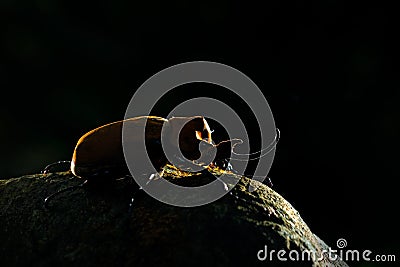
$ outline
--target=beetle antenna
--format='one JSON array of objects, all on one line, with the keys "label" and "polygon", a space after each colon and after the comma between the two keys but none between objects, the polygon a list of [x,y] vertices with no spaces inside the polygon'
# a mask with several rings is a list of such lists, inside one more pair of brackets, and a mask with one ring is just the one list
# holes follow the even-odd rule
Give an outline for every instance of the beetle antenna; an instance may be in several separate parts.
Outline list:
[{"label": "beetle antenna", "polygon": [[85,180],[85,181],[78,185],[70,186],[66,188],[60,190],[50,195],[44,199],[44,208],[47,209],[49,208],[49,202],[56,196],[60,194],[68,191],[72,191],[77,189],[82,188],[86,185],[88,180]]},{"label": "beetle antenna", "polygon": [[[51,164],[47,165],[41,173],[44,174],[46,174],[52,172],[52,169],[56,166],[57,166],[61,165],[66,164],[70,165],[71,163],[71,161],[67,160],[63,160],[65,161],[58,161]],[[69,165],[68,168],[69,170]]]}]

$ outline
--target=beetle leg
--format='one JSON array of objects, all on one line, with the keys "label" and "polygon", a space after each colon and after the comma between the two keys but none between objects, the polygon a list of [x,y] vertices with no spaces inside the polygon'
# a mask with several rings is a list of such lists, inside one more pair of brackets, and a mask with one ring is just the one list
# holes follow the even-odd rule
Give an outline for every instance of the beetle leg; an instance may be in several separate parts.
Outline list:
[{"label": "beetle leg", "polygon": [[68,191],[72,191],[77,189],[82,188],[86,185],[88,180],[85,180],[84,182],[78,185],[70,186],[61,190],[58,191],[50,195],[44,199],[44,208],[47,209],[49,208],[49,202],[56,196],[60,194]]},{"label": "beetle leg", "polygon": [[225,191],[229,191],[229,187],[228,186],[223,180],[218,177],[215,178],[220,182],[221,182],[222,185]]},{"label": "beetle leg", "polygon": [[146,184],[146,187],[151,181],[156,180],[162,178],[164,174],[164,168],[162,171],[158,173],[158,172],[151,174]]},{"label": "beetle leg", "polygon": [[268,187],[273,187],[273,184],[271,179],[269,178],[271,177],[267,177],[265,181],[264,181]]},{"label": "beetle leg", "polygon": [[134,201],[134,197],[137,191],[132,195],[129,205],[128,212],[130,215],[132,212]]},{"label": "beetle leg", "polygon": [[52,172],[53,167],[58,166],[64,164],[68,164],[68,169],[67,167],[68,171],[70,167],[69,165],[71,164],[71,161],[66,161],[67,160],[63,161],[58,161],[51,164],[47,165],[41,173],[44,174],[46,174]]},{"label": "beetle leg", "polygon": [[[164,175],[164,169],[162,169],[162,171],[158,173],[151,174],[147,181],[145,186],[146,186],[152,182],[154,180],[156,180],[160,178]],[[129,213],[132,213],[133,206],[135,199],[136,194],[144,189],[140,185],[139,188],[135,190],[132,194],[132,196],[130,200],[129,207]],[[131,177],[134,181],[134,177],[130,175],[128,176]]]}]

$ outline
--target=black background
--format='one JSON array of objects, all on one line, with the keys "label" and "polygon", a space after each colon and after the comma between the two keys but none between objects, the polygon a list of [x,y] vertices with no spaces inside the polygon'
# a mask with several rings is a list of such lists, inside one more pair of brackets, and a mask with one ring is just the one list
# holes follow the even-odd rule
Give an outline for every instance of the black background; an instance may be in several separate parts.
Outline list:
[{"label": "black background", "polygon": [[[398,187],[393,184],[398,180],[399,93],[397,63],[395,15],[391,8],[381,3],[334,1],[264,1],[264,4],[234,1],[148,1],[98,1],[94,3],[79,1],[10,1],[0,2],[1,38],[0,84],[1,88],[0,123],[1,153],[0,177],[5,178],[38,172],[46,165],[55,161],[70,158],[77,139],[85,132],[100,125],[123,118],[125,110],[136,88],[152,75],[169,66],[187,61],[206,60],[227,64],[245,73],[262,89],[269,103],[282,136],[270,174],[276,190],[292,203],[315,233],[334,248],[337,238],[346,238],[351,249],[370,249],[377,253],[393,254],[400,247],[397,237]],[[198,86],[196,90],[207,96],[224,96],[225,91]],[[187,89],[179,91],[179,97],[191,96]],[[164,106],[169,107],[177,98],[170,98]],[[238,112],[243,109],[237,104]]]}]

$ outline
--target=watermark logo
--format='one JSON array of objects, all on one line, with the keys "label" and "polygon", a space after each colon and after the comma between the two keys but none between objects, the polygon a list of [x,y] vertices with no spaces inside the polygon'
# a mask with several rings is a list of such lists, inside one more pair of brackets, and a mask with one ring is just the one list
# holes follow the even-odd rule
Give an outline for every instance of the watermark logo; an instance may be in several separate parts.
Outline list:
[{"label": "watermark logo", "polygon": [[281,261],[291,261],[295,262],[300,261],[312,261],[314,262],[326,260],[333,262],[340,260],[346,262],[358,261],[387,262],[396,262],[396,254],[376,254],[369,250],[345,249],[347,246],[347,240],[343,238],[339,238],[336,243],[338,249],[329,249],[318,252],[311,250],[304,250],[300,252],[296,250],[290,250],[288,251],[284,249],[278,250],[269,250],[267,245],[262,249],[257,252],[257,259],[260,261],[272,261],[276,260]]},{"label": "watermark logo", "polygon": [[[164,95],[177,86],[190,83],[209,83],[221,86],[231,91],[243,99],[251,109],[258,123],[261,139],[261,148],[269,147],[276,139],[277,133],[272,113],[267,101],[262,92],[252,80],[237,69],[220,63],[201,61],[196,61],[175,65],[158,72],[143,83],[134,94],[126,110],[125,119],[148,115],[156,104]],[[136,182],[150,195],[158,200],[175,206],[192,207],[206,204],[218,199],[227,193],[226,187],[222,189],[220,181],[224,181],[224,174],[205,186],[195,187],[184,187],[173,184],[164,179],[160,179],[156,186],[147,186],[148,179],[143,179],[143,175],[147,175],[157,173],[152,164],[145,145],[145,125],[139,126],[134,133],[141,133],[140,140],[133,145],[129,142],[132,131],[129,125],[124,124],[122,132],[124,156],[128,167]],[[236,110],[220,101],[211,97],[192,98],[176,106],[167,117],[196,116],[201,116],[215,120],[224,127],[228,134],[230,139],[237,138],[244,142],[240,145],[241,155],[249,155],[249,139],[244,122],[239,118],[240,110]],[[257,165],[253,178],[261,182],[266,179],[274,158],[275,146],[273,146]],[[183,157],[175,155],[176,150],[167,150],[169,140],[179,140],[179,131],[175,136],[168,138],[162,138],[161,143],[167,158],[173,160],[178,158],[181,165],[187,165],[189,169],[194,164]],[[235,170],[239,173],[244,173],[248,162],[248,157],[242,157],[235,162]],[[256,189],[258,183],[252,183],[251,191]],[[232,153],[230,159],[235,159],[236,154]]]},{"label": "watermark logo", "polygon": [[339,249],[344,248],[347,246],[347,242],[344,238],[340,238],[338,239],[336,244]]}]

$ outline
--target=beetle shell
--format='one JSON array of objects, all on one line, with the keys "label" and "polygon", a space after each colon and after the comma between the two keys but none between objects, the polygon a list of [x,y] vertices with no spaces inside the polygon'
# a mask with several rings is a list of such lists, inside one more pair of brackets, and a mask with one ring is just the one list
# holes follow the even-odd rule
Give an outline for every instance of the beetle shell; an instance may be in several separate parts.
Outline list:
[{"label": "beetle shell", "polygon": [[88,132],[79,139],[73,153],[71,164],[71,170],[74,175],[80,177],[87,179],[94,177],[112,177],[116,178],[130,174],[126,164],[122,144],[122,127],[125,126],[129,134],[123,141],[128,142],[131,147],[141,142],[139,133],[146,127],[145,138],[146,148],[148,155],[156,170],[161,170],[168,162],[163,152],[161,144],[161,131],[165,124],[165,129],[162,133],[166,135],[166,140],[172,141],[179,134],[179,147],[182,153],[188,160],[196,160],[200,155],[198,148],[199,142],[201,142],[202,136],[206,137],[203,141],[210,143],[212,142],[210,129],[205,119],[201,116],[189,117],[174,117],[168,120],[160,117],[152,116],[142,116],[119,121],[104,125]]}]

